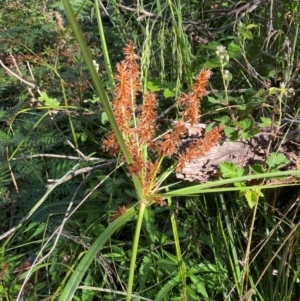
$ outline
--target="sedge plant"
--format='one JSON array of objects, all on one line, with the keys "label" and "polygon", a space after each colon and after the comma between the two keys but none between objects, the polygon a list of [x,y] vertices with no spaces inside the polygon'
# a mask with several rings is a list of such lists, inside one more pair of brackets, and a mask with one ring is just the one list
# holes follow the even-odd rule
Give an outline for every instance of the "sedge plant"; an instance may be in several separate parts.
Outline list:
[{"label": "sedge plant", "polygon": [[[200,101],[206,93],[206,89],[211,72],[207,69],[202,69],[192,85],[189,93],[184,94],[176,101],[181,110],[181,116],[180,121],[174,121],[166,132],[161,133],[157,123],[157,111],[158,103],[157,96],[142,89],[143,85],[140,81],[139,57],[135,52],[135,48],[132,42],[128,42],[124,50],[125,59],[116,65],[116,70],[114,94],[114,100],[110,102],[93,64],[92,59],[70,5],[69,1],[63,0],[66,12],[81,49],[92,79],[112,127],[112,131],[107,134],[103,141],[103,150],[113,156],[118,156],[120,152],[123,161],[127,163],[127,172],[135,187],[139,209],[135,234],[132,249],[132,253],[127,288],[126,300],[131,300],[133,289],[134,274],[140,234],[144,214],[146,207],[152,204],[163,206],[166,200],[172,213],[172,196],[180,196],[195,195],[206,192],[231,191],[246,191],[250,187],[223,187],[218,190],[216,186],[241,182],[252,179],[298,174],[298,171],[274,172],[267,174],[260,174],[216,181],[175,190],[163,189],[162,185],[164,181],[170,174],[183,168],[186,162],[202,156],[218,143],[222,126],[215,127],[202,138],[195,139],[183,152],[179,152],[182,138],[186,130],[183,122],[194,124],[199,121],[199,109]],[[111,236],[115,232],[135,214],[134,208],[121,207],[114,216],[116,218],[102,233],[83,257],[71,276],[61,294],[60,300],[72,300],[78,286],[93,259]],[[187,275],[181,253],[175,216],[171,213],[171,220],[179,271],[178,278],[181,283],[181,300],[189,300],[186,288],[186,279]],[[175,157],[175,164],[163,171],[163,159]],[[140,99],[144,100],[141,105],[137,104]],[[259,187],[251,186],[254,190]]]},{"label": "sedge plant", "polygon": [[[175,170],[175,165],[165,173],[159,176],[162,162],[164,158],[173,156],[181,143],[181,138],[185,132],[185,128],[182,122],[175,122],[174,127],[156,139],[158,131],[156,123],[156,112],[157,102],[155,94],[146,92],[143,96],[143,104],[138,107],[136,103],[138,94],[142,92],[142,86],[139,80],[140,75],[138,61],[139,57],[135,53],[132,41],[124,48],[125,60],[117,65],[117,70],[115,92],[115,99],[111,105],[97,75],[88,50],[85,44],[82,34],[74,17],[72,10],[68,1],[64,1],[66,11],[78,41],[81,45],[83,54],[92,76],[96,89],[99,94],[113,129],[106,137],[103,142],[103,149],[112,155],[116,155],[121,151],[124,159],[128,165],[128,171],[135,186],[140,207],[133,247],[128,283],[127,300],[130,300],[132,291],[134,271],[139,238],[145,207],[154,202],[158,205],[164,205],[164,198],[153,197],[159,190],[160,186],[170,170]],[[182,96],[178,101],[178,105],[183,108],[182,115],[183,122],[197,123],[199,115],[199,102],[206,93],[206,85],[211,74],[209,70],[203,69],[195,79],[195,83],[191,88],[191,92]],[[216,127],[203,138],[193,142],[184,152],[178,155],[177,171],[181,169],[186,161],[202,155],[214,146],[219,140],[221,128]],[[180,266],[181,280],[185,287],[185,274],[179,244],[176,244],[178,262]],[[65,290],[60,298],[71,298],[75,291]],[[187,299],[186,293],[183,287],[182,299]],[[176,224],[173,219],[173,232],[176,233]],[[72,286],[73,289],[75,285],[71,278]]]},{"label": "sedge plant", "polygon": [[[159,131],[156,120],[157,114],[156,110],[158,103],[155,93],[144,92],[143,96],[143,104],[137,106],[137,99],[140,93],[142,93],[138,60],[139,56],[134,51],[135,48],[131,40],[124,49],[125,58],[122,62],[117,64],[115,95],[112,107],[116,121],[124,139],[126,147],[131,157],[133,162],[128,165],[128,174],[137,176],[141,185],[143,198],[140,202],[140,208],[133,248],[128,285],[128,291],[127,300],[130,300],[132,286],[135,267],[135,263],[143,216],[146,205],[153,203],[162,206],[165,202],[163,198],[151,196],[158,193],[161,184],[167,174],[160,175],[163,158],[171,158],[176,153],[186,129],[182,122],[176,122],[173,128],[164,133],[160,134],[158,139],[157,134]],[[191,88],[191,92],[187,94],[183,94],[178,101],[178,105],[184,109],[181,114],[183,121],[193,124],[197,123],[199,111],[199,102],[206,92],[206,87],[211,74],[210,70],[203,69],[195,79],[195,83]],[[217,127],[208,132],[204,138],[197,139],[182,153],[177,155],[178,160],[176,169],[179,170],[184,166],[184,163],[202,155],[209,150],[218,142],[221,128]],[[117,138],[115,132],[111,131],[105,138],[103,142],[103,149],[111,155],[117,156],[120,150]],[[176,252],[179,265],[182,284],[182,298],[187,300],[185,289],[185,269],[181,256],[180,245],[176,243]],[[173,228],[173,234],[177,233],[177,227],[173,214],[171,220]],[[169,208],[173,207],[169,198],[168,202]]]}]

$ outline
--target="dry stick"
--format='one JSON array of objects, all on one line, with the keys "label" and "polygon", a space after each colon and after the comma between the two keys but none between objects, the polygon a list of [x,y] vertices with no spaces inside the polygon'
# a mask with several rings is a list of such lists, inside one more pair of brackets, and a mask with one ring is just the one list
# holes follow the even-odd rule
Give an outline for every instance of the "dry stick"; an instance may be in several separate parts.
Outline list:
[{"label": "dry stick", "polygon": [[19,74],[19,76],[23,76],[22,75],[17,64],[15,59],[13,55],[10,53],[10,56],[14,65],[17,70]]},{"label": "dry stick", "polygon": [[[23,155],[20,157],[13,158],[12,160],[20,160],[36,158],[41,158],[45,157],[54,158],[66,159],[73,160],[79,160],[79,158],[74,156],[61,155],[55,154],[36,154],[34,155]],[[92,161],[105,162],[108,160],[104,159],[95,157],[87,157],[86,156],[85,161]]]},{"label": "dry stick", "polygon": [[3,62],[2,61],[1,59],[0,61],[0,65],[11,75],[15,77],[21,81],[22,82],[33,88],[37,88],[38,87],[34,84],[24,79],[20,76],[15,73],[5,66]]},{"label": "dry stick", "polygon": [[[33,81],[33,82],[37,82],[36,81],[33,75],[30,65],[28,61],[26,61],[27,66],[30,73],[31,77]],[[38,86],[36,86],[36,89],[39,95],[41,96],[42,94]],[[32,95],[34,98],[33,94]]]},{"label": "dry stick", "polygon": [[[114,164],[116,161],[117,160],[113,159],[105,163],[101,164],[91,167],[86,167],[75,171],[69,175],[64,178],[61,182],[62,183],[63,183],[70,180],[71,179],[80,174],[89,173],[95,170],[100,169],[106,168]],[[61,179],[48,179],[49,184],[46,186],[48,190],[52,188],[52,187],[56,182],[60,180]]]},{"label": "dry stick", "polygon": [[73,144],[63,133],[54,120],[52,116],[51,117],[53,122],[55,126],[60,133],[65,139],[66,141],[71,147],[72,148],[78,153],[80,157],[82,157],[84,160],[88,157],[86,156],[77,148],[73,145]]},{"label": "dry stick", "polygon": [[[54,232],[46,242],[37,255],[35,260],[28,271],[28,272],[21,287],[20,291],[17,297],[16,301],[20,301],[21,296],[23,290],[31,275],[31,273],[34,267],[38,265],[51,255],[57,244],[62,231],[65,224],[68,220],[77,210],[90,196],[111,174],[115,172],[115,169],[114,169],[86,195],[86,197],[74,208],[72,212],[70,212],[76,195],[79,190],[85,182],[87,178],[92,174],[90,172],[83,180],[79,186],[74,193],[74,194],[67,209],[65,216],[61,224]],[[57,236],[55,240],[53,245],[48,253],[38,260],[38,258],[52,239],[57,233]],[[124,163],[121,163],[117,168],[121,167]]]}]

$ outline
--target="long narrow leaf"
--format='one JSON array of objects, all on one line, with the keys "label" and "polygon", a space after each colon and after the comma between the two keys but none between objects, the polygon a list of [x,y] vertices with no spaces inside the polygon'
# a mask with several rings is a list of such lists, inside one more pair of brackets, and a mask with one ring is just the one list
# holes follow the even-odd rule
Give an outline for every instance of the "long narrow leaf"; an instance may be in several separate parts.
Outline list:
[{"label": "long narrow leaf", "polygon": [[[200,193],[228,191],[239,191],[251,189],[255,189],[262,188],[262,186],[254,186],[236,187],[232,187],[212,188],[215,187],[222,186],[235,183],[242,182],[246,182],[250,180],[261,179],[274,178],[290,176],[294,175],[298,177],[300,176],[300,171],[298,170],[296,171],[285,171],[273,172],[262,174],[250,175],[236,178],[219,180],[201,184],[196,185],[164,193],[165,194],[153,195],[154,196],[164,197],[185,196],[189,196],[196,195]],[[264,189],[269,188],[282,187],[282,184],[277,184],[275,185],[264,185],[263,187]],[[289,186],[298,185],[300,184],[289,184]]]},{"label": "long narrow leaf", "polygon": [[69,301],[73,300],[73,297],[81,281],[87,270],[97,254],[112,235],[116,231],[123,225],[135,214],[135,210],[133,208],[129,209],[122,215],[116,220],[107,227],[93,244],[89,249],[73,272],[71,277],[67,283],[59,299],[61,301]]}]

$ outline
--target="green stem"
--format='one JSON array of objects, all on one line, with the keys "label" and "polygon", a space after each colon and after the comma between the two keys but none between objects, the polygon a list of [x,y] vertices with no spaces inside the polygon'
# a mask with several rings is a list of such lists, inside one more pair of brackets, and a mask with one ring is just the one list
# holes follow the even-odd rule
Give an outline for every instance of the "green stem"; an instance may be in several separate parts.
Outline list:
[{"label": "green stem", "polygon": [[[69,113],[67,114],[69,123],[71,130],[72,135],[75,146],[78,150],[78,142],[77,140],[75,131],[74,126],[73,124],[71,115]],[[63,97],[65,106],[68,108],[69,107],[67,99],[67,97],[64,86],[64,82],[62,78],[60,78],[61,85]]]},{"label": "green stem", "polygon": [[180,247],[178,231],[176,217],[173,210],[171,198],[167,198],[169,210],[170,210],[170,216],[175,246],[177,259],[178,261],[179,267],[182,283],[183,288],[182,291],[182,300],[188,300],[187,296],[186,287],[186,268],[184,263],[182,259],[181,249]]},{"label": "green stem", "polygon": [[[240,272],[238,258],[235,246],[233,243],[234,239],[232,231],[232,229],[225,202],[223,195],[224,194],[220,194],[219,196],[221,203],[221,210],[218,210],[218,219],[221,231],[224,241],[226,248],[228,258],[232,272],[237,291],[240,296],[240,292],[241,293],[239,284]],[[221,212],[223,212],[225,222],[229,238],[229,240],[225,233],[221,216]],[[217,207],[219,207],[217,201],[216,203]],[[232,256],[231,254],[232,251]]]},{"label": "green stem", "polygon": [[129,276],[128,281],[128,285],[127,292],[126,301],[131,301],[132,290],[133,286],[135,268],[136,264],[136,260],[140,235],[143,218],[146,206],[146,204],[143,200],[140,204],[140,206],[139,213],[137,222],[136,227],[135,235],[133,243],[131,259],[130,264]]},{"label": "green stem", "polygon": [[94,3],[96,12],[98,28],[102,47],[105,65],[106,71],[107,72],[110,86],[110,90],[113,91],[113,89],[115,86],[113,75],[112,67],[110,61],[107,46],[105,38],[105,35],[103,27],[102,18],[101,18],[99,5],[97,0],[95,0]]},{"label": "green stem", "polygon": [[[254,207],[251,224],[249,231],[248,240],[245,255],[245,257],[243,261],[244,265],[241,281],[241,294],[243,294],[243,291],[247,291],[247,284],[245,281],[247,281],[247,278],[246,278],[249,272],[249,261],[250,251],[253,233],[255,220],[256,220],[256,216],[258,205],[258,198]],[[244,282],[245,282],[245,286],[244,286]]]}]

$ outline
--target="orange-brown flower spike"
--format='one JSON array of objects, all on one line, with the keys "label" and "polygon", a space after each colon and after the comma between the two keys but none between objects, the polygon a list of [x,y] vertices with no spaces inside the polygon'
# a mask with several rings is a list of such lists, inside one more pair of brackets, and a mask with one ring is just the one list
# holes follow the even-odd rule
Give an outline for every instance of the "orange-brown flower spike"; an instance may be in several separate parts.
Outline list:
[{"label": "orange-brown flower spike", "polygon": [[137,143],[134,141],[132,140],[127,142],[127,148],[133,161],[128,167],[130,173],[138,176],[141,177],[141,174],[143,170],[145,164],[144,159],[142,155],[139,151],[139,149]]},{"label": "orange-brown flower spike", "polygon": [[123,51],[125,55],[125,61],[129,75],[130,80],[128,84],[131,90],[131,96],[135,101],[135,98],[137,94],[137,92],[141,90],[140,77],[139,66],[136,61],[140,59],[141,58],[137,55],[136,55],[134,51],[136,47],[134,46],[132,41],[129,41],[125,48],[124,47]]},{"label": "orange-brown flower spike", "polygon": [[209,69],[202,69],[199,74],[194,80],[195,80],[194,84],[191,88],[191,92],[187,94],[183,94],[177,101],[179,106],[183,108],[183,112],[181,114],[183,117],[183,121],[193,124],[197,123],[198,121],[200,109],[200,101],[203,97],[207,93],[206,88],[209,79],[212,73]]},{"label": "orange-brown flower spike", "polygon": [[[127,142],[135,139],[131,136],[134,133],[131,129],[131,123],[135,115],[136,106],[135,99],[138,92],[141,88],[139,77],[140,76],[139,67],[136,61],[140,58],[134,53],[134,47],[131,40],[124,49],[125,58],[122,62],[117,64],[116,67],[117,72],[115,77],[116,81],[115,92],[115,98],[112,104],[112,107],[116,121],[124,138]],[[110,132],[103,141],[103,149],[112,155],[116,155],[119,150],[118,143],[114,133]]]},{"label": "orange-brown flower spike", "polygon": [[206,153],[217,144],[220,138],[220,132],[224,129],[222,128],[224,127],[220,126],[214,128],[209,132],[206,134],[204,138],[200,138],[196,140],[186,149],[184,153],[180,154],[178,160],[178,164],[176,170],[178,172],[182,171],[183,168],[185,164],[185,162],[189,162],[204,155]]},{"label": "orange-brown flower spike", "polygon": [[126,213],[127,210],[125,205],[123,205],[119,207],[113,215],[108,222],[111,223],[119,217],[125,213]]},{"label": "orange-brown flower spike", "polygon": [[142,180],[142,186],[143,192],[145,196],[148,196],[150,192],[154,193],[154,192],[150,190],[153,189],[154,184],[157,174],[160,172],[159,167],[159,160],[157,160],[157,161],[153,163],[154,162],[148,161],[145,165],[145,169]]},{"label": "orange-brown flower spike", "polygon": [[202,69],[199,74],[200,75],[196,76],[194,80],[195,80],[194,84],[192,87],[192,91],[195,92],[198,98],[201,99],[207,94],[207,92],[206,88],[208,84],[208,81],[210,77],[212,74],[211,70],[207,69]]},{"label": "orange-brown flower spike", "polygon": [[119,144],[116,137],[114,132],[109,132],[103,140],[102,149],[107,152],[111,155],[113,156],[117,154],[118,153],[120,149]]},{"label": "orange-brown flower spike", "polygon": [[181,139],[180,138],[184,135],[185,131],[185,126],[181,123],[176,123],[175,128],[173,129],[168,133],[163,136],[161,141],[158,144],[158,153],[160,157],[166,157],[170,158],[175,152],[177,148],[181,143]]},{"label": "orange-brown flower spike", "polygon": [[157,103],[156,102],[156,95],[153,93],[146,93],[144,96],[144,100],[142,105],[140,107],[140,112],[139,121],[137,125],[137,133],[139,137],[139,141],[141,144],[144,143],[150,145],[155,136],[156,130],[156,116],[157,118],[156,107]]}]

